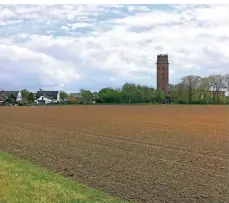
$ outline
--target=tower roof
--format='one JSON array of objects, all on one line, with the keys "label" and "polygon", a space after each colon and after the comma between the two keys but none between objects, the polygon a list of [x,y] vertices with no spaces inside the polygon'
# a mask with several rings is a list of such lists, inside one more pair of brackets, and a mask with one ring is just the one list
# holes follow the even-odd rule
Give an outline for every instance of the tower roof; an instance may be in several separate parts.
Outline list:
[{"label": "tower roof", "polygon": [[157,55],[157,63],[168,63],[168,55],[166,54],[161,54]]},{"label": "tower roof", "polygon": [[156,56],[168,56],[168,54],[159,54]]}]

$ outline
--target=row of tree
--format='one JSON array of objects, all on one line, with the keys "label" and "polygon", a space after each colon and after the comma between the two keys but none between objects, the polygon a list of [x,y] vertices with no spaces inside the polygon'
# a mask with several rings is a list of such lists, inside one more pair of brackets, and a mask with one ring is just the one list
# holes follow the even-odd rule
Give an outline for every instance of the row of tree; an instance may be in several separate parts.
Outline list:
[{"label": "row of tree", "polygon": [[[169,95],[174,98],[178,98],[182,100],[187,100],[189,104],[194,102],[192,101],[195,100],[206,103],[222,103],[224,99],[227,99],[227,97],[222,97],[220,96],[220,92],[225,88],[228,92],[229,90],[229,74],[223,75],[217,74],[219,75],[212,75],[208,77],[203,77],[203,78],[199,76],[191,75],[184,77],[182,79],[180,83],[175,85],[169,85]],[[212,90],[213,94],[209,94]]]},{"label": "row of tree", "polygon": [[164,101],[169,98],[169,102],[176,103],[187,103],[194,104],[192,103],[207,104],[211,104],[228,103],[229,98],[225,96],[221,96],[220,92],[223,88],[229,91],[229,74],[223,75],[217,74],[219,75],[212,75],[208,77],[203,77],[192,75],[186,76],[182,78],[180,83],[176,84],[169,84],[169,91],[167,96],[161,90],[155,89],[151,87],[143,86],[137,84],[129,83],[124,84],[121,88],[114,89],[109,87],[101,89],[99,92],[95,92],[93,93],[87,90],[81,90],[80,94],[81,96],[78,102],[83,103],[90,103],[94,101],[98,103],[158,103]]},{"label": "row of tree", "polygon": [[[186,104],[184,103],[210,104],[229,103],[229,96],[221,96],[220,92],[223,88],[229,91],[229,74],[223,75],[217,74],[219,75],[212,75],[208,77],[203,77],[192,75],[186,76],[182,78],[180,83],[176,84],[169,84],[168,95],[165,95],[163,91],[152,87],[143,86],[138,84],[130,83],[126,83],[120,88],[116,88],[116,89],[109,87],[104,88],[97,92],[91,92],[91,91],[82,89],[80,92],[80,96],[77,100],[74,96],[63,91],[60,92],[60,97],[62,101],[68,100],[67,101],[72,104],[79,103],[90,103],[94,102],[99,103],[157,103],[168,101],[174,103],[179,103]],[[25,105],[29,103],[33,103],[35,99],[35,94],[25,89],[21,91],[23,100],[19,102],[19,105]],[[13,96],[7,99],[11,101],[8,103],[15,103]],[[215,93],[211,94],[212,90]]]}]

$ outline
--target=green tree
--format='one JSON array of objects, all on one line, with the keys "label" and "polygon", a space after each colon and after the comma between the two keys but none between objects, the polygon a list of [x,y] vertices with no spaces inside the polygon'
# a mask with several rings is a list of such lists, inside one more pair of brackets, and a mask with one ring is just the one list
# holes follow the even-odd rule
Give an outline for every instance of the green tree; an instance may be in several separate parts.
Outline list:
[{"label": "green tree", "polygon": [[201,78],[200,81],[199,87],[197,89],[199,102],[200,101],[208,102],[207,101],[209,95],[210,89],[210,81],[208,77],[203,77],[205,78]]},{"label": "green tree", "polygon": [[33,103],[35,99],[35,97],[34,93],[30,92],[28,97],[28,101],[29,103]]},{"label": "green tree", "polygon": [[180,103],[188,103],[189,101],[188,89],[182,82],[180,83],[179,83],[175,85],[177,93],[177,101]]},{"label": "green tree", "polygon": [[163,90],[159,89],[158,89],[154,91],[153,96],[153,101],[159,103],[165,99],[165,95]]},{"label": "green tree", "polygon": [[171,102],[180,103],[181,96],[184,96],[184,88],[182,84],[178,84],[174,85],[175,84],[169,84],[168,87],[168,95],[170,98]]},{"label": "green tree", "polygon": [[4,101],[4,104],[8,104],[6,103],[14,105],[16,104],[17,96],[11,93],[11,94],[8,95]]},{"label": "green tree", "polygon": [[108,87],[110,88],[104,88],[99,91],[98,94],[99,101],[103,103],[120,103],[121,95],[121,91],[117,89],[115,89]]},{"label": "green tree", "polygon": [[137,85],[136,88],[137,89],[136,94],[137,102],[140,103],[145,103],[152,102],[153,95],[154,89],[146,86]]},{"label": "green tree", "polygon": [[170,97],[177,96],[175,93],[176,93],[176,85],[170,84],[168,86],[168,93]]},{"label": "green tree", "polygon": [[66,92],[62,91],[60,91],[60,99],[63,100],[67,98],[68,96],[68,94]]},{"label": "green tree", "polygon": [[132,83],[125,83],[122,87],[121,89],[105,88],[101,89],[98,94],[99,96],[99,101],[105,103],[144,103],[151,102],[152,100],[153,93],[154,89],[146,86],[137,85]]},{"label": "green tree", "polygon": [[188,97],[189,103],[192,103],[193,98],[195,91],[199,86],[200,82],[200,76],[190,75],[188,76],[186,76],[182,78],[182,83],[188,90]]},{"label": "green tree", "polygon": [[97,101],[96,102],[100,99],[99,98],[98,92],[93,92],[93,101]]},{"label": "green tree", "polygon": [[80,98],[80,102],[85,104],[92,103],[93,99],[93,93],[88,90],[81,89],[80,92],[81,97]]},{"label": "green tree", "polygon": [[28,100],[29,95],[29,91],[25,89],[23,89],[22,91],[21,89],[21,94],[23,99]]},{"label": "green tree", "polygon": [[136,103],[137,97],[136,98],[137,86],[133,83],[125,83],[122,88],[122,100],[126,103]]},{"label": "green tree", "polygon": [[19,101],[16,103],[20,106],[24,106],[28,105],[28,100],[24,98],[21,98],[23,99]]},{"label": "green tree", "polygon": [[69,103],[72,104],[77,104],[78,102],[79,101],[75,98],[74,98],[72,94],[69,94],[68,99]]}]

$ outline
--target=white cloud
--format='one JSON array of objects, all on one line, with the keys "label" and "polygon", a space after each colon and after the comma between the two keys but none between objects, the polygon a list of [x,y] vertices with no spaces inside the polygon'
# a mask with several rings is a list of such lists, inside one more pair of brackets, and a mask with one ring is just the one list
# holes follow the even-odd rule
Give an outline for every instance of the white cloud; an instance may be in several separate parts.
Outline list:
[{"label": "white cloud", "polygon": [[114,19],[109,22],[112,22],[118,24],[129,26],[150,26],[154,25],[166,23],[165,24],[171,23],[175,23],[179,21],[180,20],[180,16],[177,12],[171,11],[170,12],[160,11],[155,10],[155,11],[143,13],[135,14],[137,15],[128,16],[124,18]]},{"label": "white cloud", "polygon": [[82,28],[94,26],[92,24],[88,23],[74,23],[70,25],[73,30],[75,30],[77,28]]},{"label": "white cloud", "polygon": [[6,8],[5,8],[1,10],[0,13],[0,19],[3,20],[8,20],[15,17],[15,15],[10,9]]},{"label": "white cloud", "polygon": [[[10,75],[20,73],[28,74],[28,81],[32,82],[33,78],[41,84],[51,84],[68,83],[74,81],[80,80],[80,75],[78,74],[77,69],[73,64],[60,61],[44,54],[30,50],[26,48],[13,45],[9,46],[5,45],[0,45],[0,60],[4,60],[6,65],[10,64],[14,64],[4,68],[5,74]],[[23,82],[25,81],[20,81]]]},{"label": "white cloud", "polygon": [[228,5],[213,5],[206,8],[199,8],[195,9],[193,15],[196,16],[197,20],[198,20],[205,23],[212,25],[220,25],[218,24],[224,25],[226,21],[228,24],[229,22],[229,12]]},{"label": "white cloud", "polygon": [[[81,81],[85,84],[94,82],[91,86],[95,87],[100,78],[112,82],[116,81],[135,80],[139,82],[156,85],[156,54],[165,53],[169,55],[171,82],[176,82],[185,75],[191,74],[210,75],[215,69],[217,73],[228,73],[229,55],[227,51],[229,44],[229,5],[223,5],[200,6],[194,5],[176,6],[172,9],[162,10],[154,9],[143,6],[130,6],[126,7],[132,14],[128,16],[124,11],[122,6],[109,5],[103,6],[95,5],[33,6],[15,6],[0,9],[0,26],[11,25],[3,29],[8,34],[0,39],[0,61],[7,63],[8,68],[0,66],[0,70],[4,70],[5,75],[18,70],[19,65],[24,66],[20,70],[26,74],[34,74],[41,84],[64,84],[65,89],[69,83],[77,86],[79,78],[96,78],[93,80]],[[12,33],[11,26],[12,25],[25,31],[21,34]],[[26,24],[27,20],[32,20],[34,28],[31,24]],[[83,28],[89,27],[94,29],[87,31]]]}]

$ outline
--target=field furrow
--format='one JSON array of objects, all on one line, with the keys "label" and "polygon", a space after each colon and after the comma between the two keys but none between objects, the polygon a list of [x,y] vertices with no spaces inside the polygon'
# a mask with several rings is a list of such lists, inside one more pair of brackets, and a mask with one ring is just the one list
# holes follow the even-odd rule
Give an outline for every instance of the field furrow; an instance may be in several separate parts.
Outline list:
[{"label": "field furrow", "polygon": [[0,149],[20,156],[54,171],[58,172],[116,196],[138,202],[204,202],[208,203],[227,202],[229,195],[228,180],[229,169],[228,134],[228,122],[227,107],[218,106],[99,106],[78,106],[74,107],[26,107],[0,108]]}]

